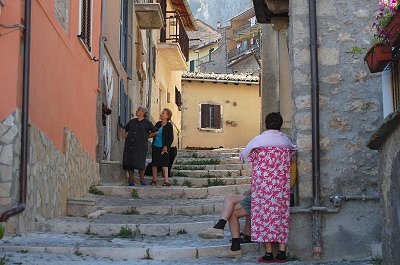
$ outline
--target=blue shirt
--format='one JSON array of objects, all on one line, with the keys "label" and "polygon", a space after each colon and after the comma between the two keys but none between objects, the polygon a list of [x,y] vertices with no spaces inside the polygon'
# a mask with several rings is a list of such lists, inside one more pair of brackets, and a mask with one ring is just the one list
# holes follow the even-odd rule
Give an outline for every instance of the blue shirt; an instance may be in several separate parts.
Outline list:
[{"label": "blue shirt", "polygon": [[162,132],[163,128],[162,126],[158,129],[158,133],[155,137],[153,142],[153,146],[158,147],[163,147],[162,138]]}]

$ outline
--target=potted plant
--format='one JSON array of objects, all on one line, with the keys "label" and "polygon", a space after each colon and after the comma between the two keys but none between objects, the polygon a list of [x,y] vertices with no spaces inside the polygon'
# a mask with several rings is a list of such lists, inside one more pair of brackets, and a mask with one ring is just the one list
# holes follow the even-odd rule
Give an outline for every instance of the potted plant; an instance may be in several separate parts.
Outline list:
[{"label": "potted plant", "polygon": [[392,25],[392,22],[397,24],[398,18],[398,0],[380,0],[379,5],[379,12],[373,25],[375,29],[374,39],[371,43],[371,48],[367,53],[364,59],[367,63],[371,73],[374,73],[383,71],[392,59],[392,44],[397,41],[390,41],[388,32],[391,31],[390,36],[397,37],[397,30],[395,25]]},{"label": "potted plant", "polygon": [[367,64],[369,68],[371,73],[374,73],[383,71],[391,60],[392,60],[392,48],[390,44],[386,43],[378,42],[373,45],[367,53],[364,59],[364,61],[368,63]]},{"label": "potted plant", "polygon": [[376,21],[373,25],[376,29],[376,34],[379,38],[383,39],[389,43],[394,47],[398,47],[400,44],[400,23],[399,4],[399,0],[380,0],[379,5],[379,12],[376,17]]}]

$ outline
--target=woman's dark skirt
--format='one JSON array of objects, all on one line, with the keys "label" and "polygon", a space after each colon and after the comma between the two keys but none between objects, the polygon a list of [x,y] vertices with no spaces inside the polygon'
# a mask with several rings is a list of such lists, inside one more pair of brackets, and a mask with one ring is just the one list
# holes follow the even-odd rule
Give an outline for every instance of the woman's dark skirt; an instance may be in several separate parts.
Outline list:
[{"label": "woman's dark skirt", "polygon": [[168,167],[169,165],[169,151],[168,149],[168,153],[164,153],[162,154],[161,155],[163,147],[158,147],[152,146],[152,165],[155,166]]}]

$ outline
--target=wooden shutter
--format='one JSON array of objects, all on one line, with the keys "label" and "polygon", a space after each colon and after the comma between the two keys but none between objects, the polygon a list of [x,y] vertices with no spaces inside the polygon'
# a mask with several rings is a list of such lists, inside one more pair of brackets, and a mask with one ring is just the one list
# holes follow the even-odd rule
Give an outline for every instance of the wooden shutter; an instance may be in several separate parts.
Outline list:
[{"label": "wooden shutter", "polygon": [[134,5],[133,1],[128,1],[128,13],[127,24],[128,28],[127,43],[127,74],[129,79],[132,79],[133,58],[133,43],[134,45],[133,36],[133,26],[132,28],[133,20],[133,5]]},{"label": "wooden shutter", "polygon": [[121,78],[119,81],[119,122],[121,126],[125,126],[126,122],[126,111],[125,104],[126,104],[125,100],[125,96],[123,80]]},{"label": "wooden shutter", "polygon": [[391,69],[391,78],[392,83],[391,85],[392,89],[393,107],[394,112],[400,108],[400,73],[399,60],[394,60],[396,61],[392,62]]},{"label": "wooden shutter", "polygon": [[206,128],[210,127],[210,105],[208,104],[202,104],[201,107],[201,128]]},{"label": "wooden shutter", "polygon": [[220,105],[214,105],[212,106],[214,109],[214,128],[219,129],[221,128],[221,116]]}]

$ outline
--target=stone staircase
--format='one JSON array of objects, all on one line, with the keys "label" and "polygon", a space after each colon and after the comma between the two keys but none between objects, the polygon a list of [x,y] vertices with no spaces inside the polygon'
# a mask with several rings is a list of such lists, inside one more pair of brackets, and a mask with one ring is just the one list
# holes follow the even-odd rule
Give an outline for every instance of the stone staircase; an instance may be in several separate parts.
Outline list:
[{"label": "stone staircase", "polygon": [[[50,220],[38,220],[37,225],[37,232],[20,237],[5,237],[0,247],[3,251],[14,252],[19,251],[41,253],[72,254],[119,260],[125,259],[180,260],[185,259],[192,260],[202,258],[229,257],[230,237],[228,230],[224,239],[206,240],[197,237],[197,233],[212,226],[218,219],[224,196],[232,194],[242,194],[250,188],[250,165],[240,163],[238,158],[240,149],[220,149],[207,151],[179,150],[170,179],[172,186],[168,187],[158,186],[132,187],[126,186],[126,173],[108,169],[112,176],[104,178],[101,186],[92,187],[92,192],[100,195],[89,194],[83,198],[71,198],[68,202],[68,216]],[[248,254],[255,258],[260,250],[259,244],[244,244],[242,248],[244,254]]]}]

